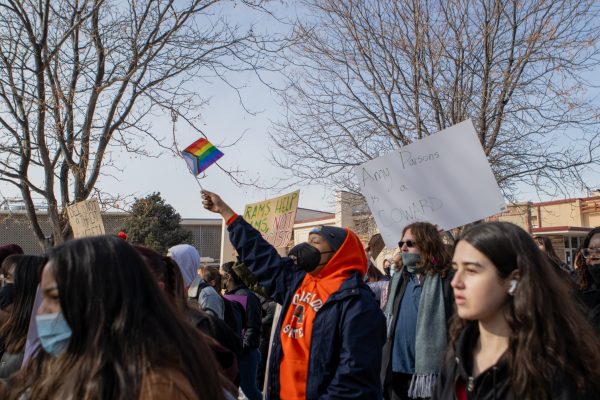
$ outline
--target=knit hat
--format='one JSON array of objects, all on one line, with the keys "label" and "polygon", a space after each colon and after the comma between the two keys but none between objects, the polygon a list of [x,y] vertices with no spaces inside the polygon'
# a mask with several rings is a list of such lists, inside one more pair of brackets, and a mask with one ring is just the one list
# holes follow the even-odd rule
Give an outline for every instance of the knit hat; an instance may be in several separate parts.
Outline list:
[{"label": "knit hat", "polygon": [[343,228],[331,226],[322,226],[314,228],[310,231],[310,234],[318,234],[324,238],[328,243],[334,252],[337,252],[344,242],[347,236],[347,230]]}]

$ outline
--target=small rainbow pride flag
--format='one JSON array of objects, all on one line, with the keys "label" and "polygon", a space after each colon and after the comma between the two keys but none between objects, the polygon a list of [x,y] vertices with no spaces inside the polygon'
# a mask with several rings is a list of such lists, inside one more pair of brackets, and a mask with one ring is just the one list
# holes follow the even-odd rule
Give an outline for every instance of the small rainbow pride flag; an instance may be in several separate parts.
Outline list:
[{"label": "small rainbow pride flag", "polygon": [[193,143],[183,150],[182,155],[188,165],[191,172],[196,176],[205,170],[223,156],[224,154],[219,150],[205,138],[201,138]]}]

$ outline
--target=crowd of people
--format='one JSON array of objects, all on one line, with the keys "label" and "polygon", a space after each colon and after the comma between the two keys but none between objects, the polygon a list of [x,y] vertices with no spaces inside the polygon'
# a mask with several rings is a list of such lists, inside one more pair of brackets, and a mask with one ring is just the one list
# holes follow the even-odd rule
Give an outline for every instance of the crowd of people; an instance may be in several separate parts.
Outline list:
[{"label": "crowd of people", "polygon": [[203,190],[203,207],[222,216],[239,259],[216,267],[200,266],[200,253],[190,244],[172,246],[166,255],[111,235],[71,240],[50,249],[45,256],[26,255],[17,244],[0,246],[2,282],[0,289],[0,398],[12,399],[294,399],[600,399],[600,227],[592,229],[584,239],[572,266],[561,261],[547,237],[533,237],[518,226],[505,222],[474,223],[455,238],[445,235],[429,222],[415,222],[403,228],[394,256],[383,261],[383,273],[376,266],[384,247],[381,235],[375,235],[364,245],[354,231],[325,225],[312,229],[306,242],[298,243],[284,257],[216,194]]}]

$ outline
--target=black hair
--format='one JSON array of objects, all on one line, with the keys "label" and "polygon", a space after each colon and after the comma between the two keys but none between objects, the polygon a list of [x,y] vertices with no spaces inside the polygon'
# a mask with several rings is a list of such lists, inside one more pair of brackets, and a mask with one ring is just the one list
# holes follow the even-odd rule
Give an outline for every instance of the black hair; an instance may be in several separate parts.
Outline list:
[{"label": "black hair", "polygon": [[227,262],[223,264],[222,264],[221,268],[225,273],[229,274],[232,280],[235,284],[243,284],[242,280],[239,277],[233,268],[236,263],[232,261],[231,262]]},{"label": "black hair", "polygon": [[11,353],[18,353],[23,351],[25,344],[31,316],[33,309],[37,288],[40,281],[41,272],[46,260],[44,257],[28,255],[12,255],[10,259],[14,261],[14,299],[12,309],[7,321],[0,328],[0,337],[2,340],[2,351],[7,351]]},{"label": "black hair", "polygon": [[577,273],[577,277],[578,285],[580,290],[587,290],[592,282],[593,281],[589,272],[587,264],[583,256],[583,249],[588,248],[590,242],[593,236],[600,233],[600,227],[595,227],[587,234],[577,251],[575,256],[574,265],[575,269]]}]

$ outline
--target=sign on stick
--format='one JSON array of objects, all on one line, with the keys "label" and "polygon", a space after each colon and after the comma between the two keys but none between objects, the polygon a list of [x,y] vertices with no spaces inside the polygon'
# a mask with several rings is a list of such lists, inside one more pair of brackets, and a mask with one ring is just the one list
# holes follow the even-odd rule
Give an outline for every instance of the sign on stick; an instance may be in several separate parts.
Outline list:
[{"label": "sign on stick", "polygon": [[100,211],[99,205],[97,200],[85,200],[67,207],[67,213],[73,232],[74,239],[83,237],[101,235],[105,234],[105,231]]},{"label": "sign on stick", "polygon": [[294,192],[275,198],[256,203],[246,205],[244,209],[244,219],[259,231],[266,240],[272,245],[277,248],[283,248],[288,246],[292,237],[299,197],[299,190]]},{"label": "sign on stick", "polygon": [[381,157],[367,162],[354,170],[362,193],[366,199],[387,247],[391,248],[396,247],[405,226],[415,221],[424,221],[436,224],[442,229],[447,230],[490,216],[505,209],[504,199],[495,179],[471,121],[467,120]]}]

